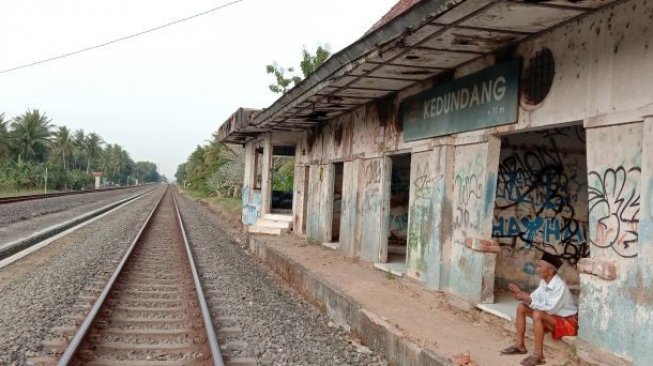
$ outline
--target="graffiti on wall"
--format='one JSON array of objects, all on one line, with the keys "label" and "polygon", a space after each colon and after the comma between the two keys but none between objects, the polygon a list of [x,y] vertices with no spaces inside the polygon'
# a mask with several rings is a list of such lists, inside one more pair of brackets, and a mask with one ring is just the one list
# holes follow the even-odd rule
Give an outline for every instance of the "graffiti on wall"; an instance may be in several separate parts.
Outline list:
[{"label": "graffiti on wall", "polygon": [[594,245],[601,248],[612,248],[618,255],[628,258],[637,257],[637,249],[640,203],[640,194],[639,189],[641,173],[640,167],[634,167],[626,168],[620,165],[619,167],[606,169],[602,172],[595,171],[589,172],[589,204],[591,217],[596,218],[595,230],[589,241]]},{"label": "graffiti on wall", "polygon": [[[548,252],[568,261],[572,264],[589,255],[589,249],[586,238],[587,227],[585,214],[577,214],[575,206],[580,200],[586,186],[585,167],[574,165],[573,158],[559,152],[554,146],[550,149],[524,149],[514,150],[500,162],[498,173],[495,207],[495,215],[493,221],[493,235],[506,250],[511,251],[535,249]],[[547,133],[563,134],[560,130]]]},{"label": "graffiti on wall", "polygon": [[472,174],[467,176],[461,175],[456,175],[454,183],[458,193],[458,204],[454,221],[454,228],[457,229],[463,227],[478,227],[478,223],[480,222],[480,212],[477,210],[472,210],[470,215],[470,207],[472,203],[482,198],[483,192],[483,184],[478,178],[476,174]]},{"label": "graffiti on wall", "polygon": [[377,159],[373,159],[375,160],[368,161],[365,167],[365,183],[368,184],[379,183],[381,178],[381,162]]},{"label": "graffiti on wall", "polygon": [[425,159],[422,167],[417,166],[416,173],[416,177],[412,184],[412,188],[414,193],[414,199],[410,207],[410,216],[408,242],[408,246],[411,251],[420,250],[420,254],[415,256],[418,260],[417,264],[418,270],[425,270],[426,266],[426,259],[423,252],[426,248],[426,241],[428,237],[428,233],[430,229],[429,221],[431,218],[431,199],[434,187],[434,182],[430,172],[431,167],[428,160]]}]

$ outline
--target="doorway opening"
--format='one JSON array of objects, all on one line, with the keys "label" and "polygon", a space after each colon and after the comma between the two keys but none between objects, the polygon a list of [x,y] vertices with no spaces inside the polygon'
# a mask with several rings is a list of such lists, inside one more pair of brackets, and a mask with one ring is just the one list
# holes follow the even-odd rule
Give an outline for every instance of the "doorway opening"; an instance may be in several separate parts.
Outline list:
[{"label": "doorway opening", "polygon": [[295,146],[277,146],[273,146],[272,169],[271,213],[286,214],[292,214],[293,196]]},{"label": "doorway opening", "polygon": [[507,290],[508,284],[513,283],[525,291],[533,291],[539,283],[535,270],[537,262],[545,251],[556,256],[564,262],[558,273],[577,296],[580,289],[579,275],[574,265],[581,259],[589,256],[588,233],[588,198],[585,130],[580,125],[502,136],[492,231],[492,236],[501,246],[495,270],[495,304],[486,305],[512,319],[516,302]]},{"label": "doorway opening", "polygon": [[343,183],[344,165],[341,161],[340,163],[334,163],[333,199],[331,230],[331,243],[338,243],[340,240],[340,232],[342,209]]},{"label": "doorway opening", "polygon": [[411,154],[402,154],[390,156],[390,186],[388,191],[389,195],[388,200],[388,220],[387,231],[384,236],[387,241],[387,259],[386,263],[377,263],[375,267],[399,275],[404,275],[406,271],[406,261],[408,222],[410,180]]}]

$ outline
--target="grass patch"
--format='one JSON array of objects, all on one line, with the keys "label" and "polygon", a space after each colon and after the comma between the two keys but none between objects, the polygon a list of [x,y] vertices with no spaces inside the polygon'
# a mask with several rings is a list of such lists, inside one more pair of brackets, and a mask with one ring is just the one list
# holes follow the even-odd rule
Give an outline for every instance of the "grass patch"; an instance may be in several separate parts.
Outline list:
[{"label": "grass patch", "polygon": [[389,280],[395,280],[397,276],[390,272],[385,272],[385,278]]},{"label": "grass patch", "polygon": [[224,208],[228,211],[234,213],[240,213],[242,208],[242,203],[241,199],[237,198],[213,198],[214,203],[215,202]]},{"label": "grass patch", "polygon": [[205,192],[199,191],[186,190],[185,193],[192,198],[197,199],[208,198],[209,196],[209,194]]},{"label": "grass patch", "polygon": [[316,246],[321,245],[321,242],[317,240],[308,238],[307,237],[306,242],[310,245],[314,245]]},{"label": "grass patch", "polygon": [[242,202],[240,198],[234,198],[216,197],[211,193],[200,191],[196,191],[186,190],[185,193],[189,196],[194,199],[208,199],[213,202],[217,204],[223,208],[227,211],[231,213],[240,213],[242,209]]}]

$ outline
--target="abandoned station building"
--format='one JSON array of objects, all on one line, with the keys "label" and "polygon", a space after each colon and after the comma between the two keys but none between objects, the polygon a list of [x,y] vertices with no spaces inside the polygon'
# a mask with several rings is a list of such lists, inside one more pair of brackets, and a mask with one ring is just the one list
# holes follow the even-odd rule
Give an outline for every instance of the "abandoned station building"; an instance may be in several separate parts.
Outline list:
[{"label": "abandoned station building", "polygon": [[[277,234],[285,227],[312,242],[324,243],[345,255],[377,264],[378,268],[403,274],[434,290],[443,291],[488,308],[506,300],[506,284],[513,282],[530,289],[536,287],[535,264],[544,251],[564,259],[561,275],[579,297],[579,341],[626,364],[651,365],[653,358],[653,0],[555,0],[549,1],[427,0],[402,1],[367,34],[329,59],[319,69],[264,110],[238,109],[218,130],[221,141],[246,146],[242,220],[250,232]],[[294,157],[292,204],[273,199],[273,158]]]}]

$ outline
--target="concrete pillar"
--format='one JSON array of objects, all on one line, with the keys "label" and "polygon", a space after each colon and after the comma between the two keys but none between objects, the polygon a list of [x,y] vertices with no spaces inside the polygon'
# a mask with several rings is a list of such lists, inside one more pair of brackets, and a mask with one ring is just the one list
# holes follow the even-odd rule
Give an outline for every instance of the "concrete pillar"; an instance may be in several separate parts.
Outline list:
[{"label": "concrete pillar", "polygon": [[95,189],[99,189],[100,187],[100,182],[101,176],[97,175],[93,178],[95,178]]},{"label": "concrete pillar", "polygon": [[271,143],[270,135],[267,135],[262,142],[263,144],[263,153],[262,176],[261,198],[262,200],[261,213],[266,214],[270,213],[271,207],[272,184],[273,182],[272,171],[273,167],[272,163],[273,153],[273,147]]},{"label": "concrete pillar", "polygon": [[634,362],[636,366],[650,365],[653,355],[653,333],[647,330],[653,329],[653,145],[649,142],[653,141],[653,116],[649,116],[644,119],[643,130],[642,159],[641,174],[641,201],[638,246],[638,269],[639,287],[635,295],[637,299],[635,324],[639,330],[635,330],[637,335],[633,338],[635,343]]}]

